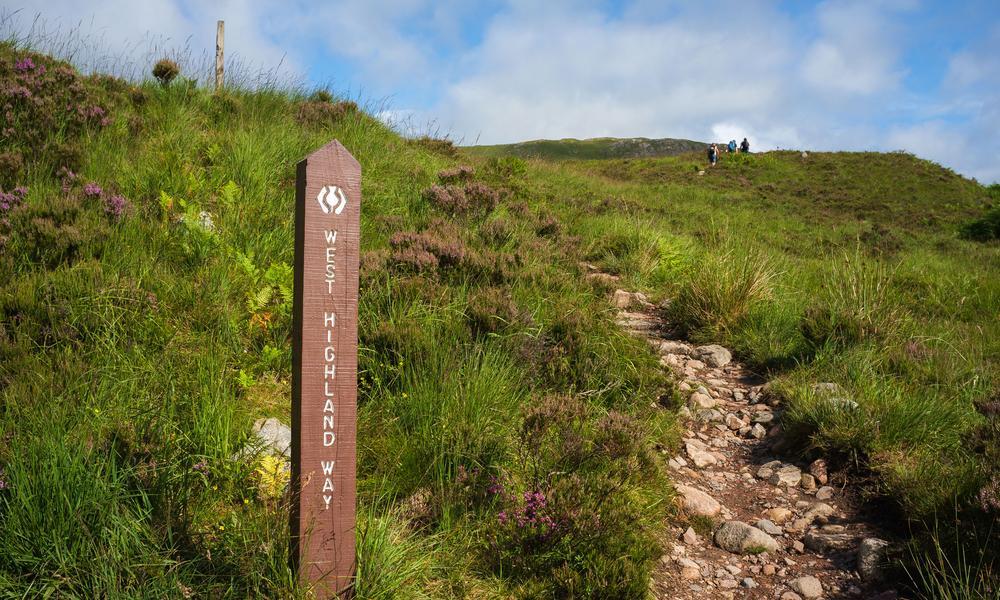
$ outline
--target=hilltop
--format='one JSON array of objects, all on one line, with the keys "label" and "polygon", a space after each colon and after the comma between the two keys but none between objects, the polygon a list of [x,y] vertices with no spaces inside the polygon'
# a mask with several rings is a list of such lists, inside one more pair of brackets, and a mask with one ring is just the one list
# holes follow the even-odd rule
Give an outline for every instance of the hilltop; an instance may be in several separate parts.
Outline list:
[{"label": "hilltop", "polygon": [[[682,524],[709,533],[722,523],[687,513],[678,502],[671,462],[691,428],[718,429],[720,422],[681,420],[691,395],[647,341],[620,329],[614,303],[629,289],[652,320],[693,344],[725,344],[747,372],[769,384],[754,387],[782,419],[768,436],[799,461],[827,460],[833,477],[859,488],[858,504],[882,515],[899,542],[895,585],[953,594],[970,580],[968,598],[987,597],[996,573],[996,539],[986,536],[1000,506],[997,389],[1000,343],[1000,246],[963,237],[963,227],[998,205],[997,193],[939,166],[906,154],[777,152],[723,157],[718,167],[706,170],[700,151],[652,158],[530,160],[455,147],[445,140],[403,138],[354,104],[322,90],[205,90],[188,80],[132,82],[77,73],[69,64],[7,44],[0,46],[0,90],[8,117],[0,135],[0,584],[1,595],[92,597],[308,597],[289,571],[285,460],[256,441],[253,423],[266,416],[289,422],[294,164],[334,137],[363,165],[358,438],[359,561],[356,598],[641,598],[650,594],[650,578],[676,542],[664,533]],[[976,552],[977,562],[947,562],[920,547]],[[834,383],[846,401],[831,405],[812,392],[816,383]]]},{"label": "hilltop", "polygon": [[472,155],[490,157],[510,156],[551,160],[633,158],[670,156],[705,149],[705,143],[683,139],[663,138],[662,139],[640,138],[593,138],[580,140],[571,138],[556,140],[536,140],[510,144],[473,146],[463,147],[463,151]]}]

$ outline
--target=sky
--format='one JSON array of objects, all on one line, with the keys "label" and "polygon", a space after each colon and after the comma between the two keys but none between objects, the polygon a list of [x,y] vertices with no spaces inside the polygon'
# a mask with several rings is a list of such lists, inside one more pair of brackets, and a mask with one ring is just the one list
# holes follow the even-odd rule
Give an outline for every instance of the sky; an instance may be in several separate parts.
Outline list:
[{"label": "sky", "polygon": [[81,66],[130,75],[143,74],[156,56],[187,49],[186,62],[205,65],[214,48],[215,21],[225,19],[227,56],[233,76],[253,79],[258,72],[357,98],[405,132],[446,135],[459,143],[503,143],[543,138],[672,137],[709,141],[749,138],[753,149],[904,150],[940,163],[984,183],[1000,182],[1000,1],[932,2],[926,0],[796,1],[717,0],[710,2],[677,1],[375,0],[0,0],[0,28],[71,57]]}]

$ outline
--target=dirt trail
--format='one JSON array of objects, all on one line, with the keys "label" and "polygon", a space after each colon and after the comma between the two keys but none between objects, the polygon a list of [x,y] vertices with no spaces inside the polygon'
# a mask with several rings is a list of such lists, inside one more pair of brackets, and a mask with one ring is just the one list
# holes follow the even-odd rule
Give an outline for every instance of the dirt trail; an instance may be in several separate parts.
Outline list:
[{"label": "dirt trail", "polygon": [[[731,358],[729,351],[717,345],[697,347],[670,337],[658,310],[641,295],[617,290],[612,301],[621,311],[617,322],[629,332],[647,340],[661,356],[661,364],[671,371],[688,403],[681,411],[686,427],[681,453],[668,460],[681,507],[681,524],[670,524],[665,531],[665,553],[650,583],[651,592],[658,599],[700,599],[763,598],[789,600],[808,598],[856,598],[889,600],[899,596],[880,580],[886,545],[875,526],[864,519],[857,493],[841,475],[828,473],[824,462],[803,463],[773,451],[780,436],[781,407],[767,392],[766,383]],[[829,395],[829,401],[844,406],[852,402],[836,396],[839,390],[834,384],[816,384],[816,393]],[[613,281],[607,274],[593,273],[588,276]]]}]

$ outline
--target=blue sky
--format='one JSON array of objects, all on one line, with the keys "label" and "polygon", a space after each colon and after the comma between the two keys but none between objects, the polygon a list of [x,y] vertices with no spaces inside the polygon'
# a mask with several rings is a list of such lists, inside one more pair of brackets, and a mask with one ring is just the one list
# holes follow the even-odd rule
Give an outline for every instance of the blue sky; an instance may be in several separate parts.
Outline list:
[{"label": "blue sky", "polygon": [[80,41],[75,59],[82,65],[141,72],[151,57],[169,48],[189,47],[197,60],[212,50],[215,19],[226,19],[228,53],[246,65],[278,70],[283,77],[357,96],[378,106],[382,117],[411,132],[436,130],[464,143],[496,143],[542,138],[613,136],[679,137],[720,141],[748,136],[756,149],[773,148],[907,150],[987,182],[1000,181],[1000,1],[934,2],[915,0],[800,2],[718,0],[713,2],[650,1],[578,2],[373,0],[331,2],[240,0],[47,0],[43,2],[0,0],[7,15],[6,28],[27,34],[37,14],[36,33],[74,31]]}]

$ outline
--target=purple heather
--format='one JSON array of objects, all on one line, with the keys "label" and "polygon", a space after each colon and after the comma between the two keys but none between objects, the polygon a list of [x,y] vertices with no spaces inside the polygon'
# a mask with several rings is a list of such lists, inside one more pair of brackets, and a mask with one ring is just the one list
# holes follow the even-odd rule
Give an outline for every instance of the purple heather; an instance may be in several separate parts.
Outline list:
[{"label": "purple heather", "polygon": [[93,182],[89,182],[83,186],[83,192],[86,196],[95,198],[101,196],[103,190],[99,185]]}]

